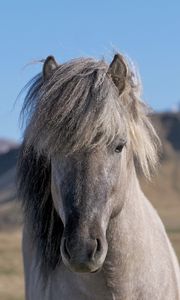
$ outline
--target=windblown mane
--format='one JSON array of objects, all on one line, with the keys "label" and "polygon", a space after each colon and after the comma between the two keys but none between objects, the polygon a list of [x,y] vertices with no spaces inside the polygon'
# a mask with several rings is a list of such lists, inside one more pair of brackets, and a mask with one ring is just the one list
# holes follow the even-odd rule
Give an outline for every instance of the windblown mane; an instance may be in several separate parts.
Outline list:
[{"label": "windblown mane", "polygon": [[98,61],[88,58],[80,58],[58,66],[49,80],[44,81],[41,74],[37,75],[30,83],[29,89],[27,93],[22,111],[22,114],[27,116],[27,126],[19,160],[18,174],[19,182],[19,190],[23,203],[25,215],[25,219],[31,228],[32,235],[38,244],[37,248],[40,250],[40,255],[43,265],[51,268],[55,268],[59,261],[60,255],[60,241],[63,228],[63,225],[54,208],[52,202],[50,186],[50,160],[52,155],[56,153],[64,153],[68,154],[79,150],[84,147],[89,148],[96,146],[110,143],[117,135],[122,136],[124,126],[128,135],[128,142],[129,146],[132,150],[134,156],[146,177],[150,178],[150,170],[156,169],[159,140],[147,116],[147,106],[140,100],[140,85],[138,77],[126,60],[128,75],[123,93],[119,96],[116,88],[108,73],[108,65],[103,61]]}]

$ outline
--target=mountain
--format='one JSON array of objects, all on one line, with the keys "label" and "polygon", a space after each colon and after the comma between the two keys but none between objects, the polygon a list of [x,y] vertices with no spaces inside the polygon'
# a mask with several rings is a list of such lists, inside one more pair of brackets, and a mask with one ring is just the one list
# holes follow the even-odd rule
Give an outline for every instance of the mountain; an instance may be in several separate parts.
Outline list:
[{"label": "mountain", "polygon": [[4,139],[5,138],[0,138],[0,155],[4,153],[6,153],[10,151],[12,149],[16,149],[20,146],[19,145],[16,141],[12,140]]},{"label": "mountain", "polygon": [[0,204],[10,201],[16,198],[15,176],[16,170],[16,165],[19,149],[19,144],[13,141],[4,139],[0,139]]},{"label": "mountain", "polygon": [[0,229],[7,228],[13,228],[14,226],[18,226],[21,222],[21,216],[20,205],[17,200],[16,185],[16,166],[19,149],[19,144],[8,140],[0,139]]}]

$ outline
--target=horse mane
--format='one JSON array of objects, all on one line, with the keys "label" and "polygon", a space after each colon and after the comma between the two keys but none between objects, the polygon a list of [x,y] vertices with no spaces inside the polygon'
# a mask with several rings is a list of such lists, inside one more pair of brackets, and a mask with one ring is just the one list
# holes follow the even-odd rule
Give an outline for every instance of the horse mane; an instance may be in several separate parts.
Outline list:
[{"label": "horse mane", "polygon": [[54,269],[60,261],[60,242],[63,229],[62,221],[54,209],[51,193],[51,175],[50,158],[56,153],[63,153],[67,155],[84,147],[89,148],[99,145],[108,144],[117,136],[123,137],[126,128],[129,147],[132,151],[134,157],[146,177],[150,178],[151,171],[156,169],[158,157],[159,140],[147,114],[148,108],[142,101],[140,95],[141,86],[139,78],[125,58],[128,72],[124,92],[119,96],[112,79],[107,75],[108,65],[104,60],[99,61],[89,58],[79,58],[58,66],[49,80],[45,81],[40,73],[29,84],[22,111],[22,116],[27,118],[27,125],[19,158],[18,171],[18,186],[24,209],[25,221],[30,227],[32,236],[36,242],[40,255],[42,266]]}]

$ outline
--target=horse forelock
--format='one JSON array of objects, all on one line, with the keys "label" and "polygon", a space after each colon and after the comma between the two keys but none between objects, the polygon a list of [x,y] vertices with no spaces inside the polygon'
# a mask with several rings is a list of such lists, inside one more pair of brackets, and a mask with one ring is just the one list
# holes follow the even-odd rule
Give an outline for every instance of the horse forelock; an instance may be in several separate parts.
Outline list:
[{"label": "horse forelock", "polygon": [[62,152],[71,153],[84,147],[89,148],[93,147],[98,144],[104,144],[109,142],[122,130],[122,126],[118,126],[117,120],[122,121],[118,114],[122,111],[117,108],[118,103],[114,101],[114,95],[111,94],[115,92],[112,82],[108,79],[106,75],[108,67],[104,61],[97,62],[91,59],[75,60],[60,66],[49,81],[43,83],[41,76],[35,81],[26,97],[24,111],[29,110],[31,114],[30,123],[26,131],[29,143],[36,145],[37,150],[48,149],[48,154],[52,155],[56,152]]}]

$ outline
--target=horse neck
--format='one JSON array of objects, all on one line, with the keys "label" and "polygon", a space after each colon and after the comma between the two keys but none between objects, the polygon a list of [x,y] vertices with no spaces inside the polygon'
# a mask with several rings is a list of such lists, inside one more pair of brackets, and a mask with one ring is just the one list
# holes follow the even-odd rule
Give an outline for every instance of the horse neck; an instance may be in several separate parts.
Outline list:
[{"label": "horse neck", "polygon": [[[110,289],[114,295],[121,295],[123,292],[122,286],[127,285],[122,281],[128,277],[131,272],[129,272],[131,265],[129,265],[129,257],[132,257],[134,254],[138,256],[141,255],[141,244],[136,243],[136,240],[141,242],[141,238],[144,234],[143,222],[144,216],[144,209],[143,204],[145,197],[142,192],[139,183],[135,170],[133,170],[130,177],[128,179],[128,183],[127,190],[125,196],[125,200],[121,211],[118,215],[111,219],[108,228],[107,233],[108,251],[105,262],[103,268],[106,280],[107,285]],[[133,250],[135,252],[132,254]]]},{"label": "horse neck", "polygon": [[119,214],[115,217],[110,220],[109,226],[107,232],[107,237],[109,248],[107,260],[123,255],[123,251],[128,252],[130,246],[134,241],[133,237],[137,237],[138,234],[143,234],[144,230],[144,214],[146,210],[145,205],[147,201],[140,187],[138,179],[134,167],[129,174],[128,179],[128,183],[126,187],[126,191],[124,197],[124,201],[123,206]]}]

